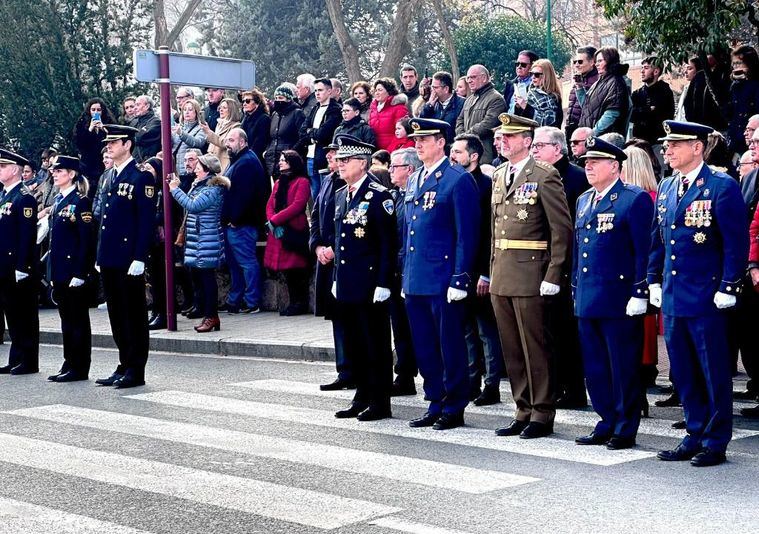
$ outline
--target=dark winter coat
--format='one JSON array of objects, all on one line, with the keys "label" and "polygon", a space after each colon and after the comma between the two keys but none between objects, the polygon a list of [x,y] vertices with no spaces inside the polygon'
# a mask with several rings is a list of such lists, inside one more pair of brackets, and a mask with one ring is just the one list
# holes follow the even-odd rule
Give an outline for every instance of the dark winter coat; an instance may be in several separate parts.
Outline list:
[{"label": "dark winter coat", "polygon": [[596,135],[613,132],[626,136],[626,131],[630,109],[630,93],[627,85],[623,77],[629,67],[625,64],[610,65],[606,73],[600,75],[598,80],[587,92],[582,108],[579,126],[594,128],[606,110],[615,110],[619,112],[619,116],[615,119],[611,126],[603,131],[596,131]]},{"label": "dark winter coat", "polygon": [[350,135],[357,138],[366,143],[376,146],[376,137],[374,132],[365,120],[364,121],[360,115],[348,121],[343,121],[337,128],[334,133],[333,139],[338,135]]},{"label": "dark winter coat", "polygon": [[755,114],[759,113],[759,80],[750,79],[752,80],[735,80],[730,87],[729,97],[730,97],[728,112],[729,119],[727,137],[729,149],[733,152],[741,154],[747,150],[743,133],[750,117]]},{"label": "dark winter coat", "polygon": [[249,148],[256,154],[260,161],[264,161],[264,153],[270,141],[270,134],[271,120],[270,116],[266,114],[260,105],[253,113],[244,113],[241,123],[241,127],[247,135]]},{"label": "dark winter coat", "polygon": [[264,154],[266,165],[268,172],[271,176],[275,176],[279,174],[278,167],[278,162],[282,151],[288,149],[292,149],[299,139],[299,134],[300,128],[305,120],[304,112],[294,102],[290,102],[281,113],[274,110],[271,116],[270,133],[270,142]]}]

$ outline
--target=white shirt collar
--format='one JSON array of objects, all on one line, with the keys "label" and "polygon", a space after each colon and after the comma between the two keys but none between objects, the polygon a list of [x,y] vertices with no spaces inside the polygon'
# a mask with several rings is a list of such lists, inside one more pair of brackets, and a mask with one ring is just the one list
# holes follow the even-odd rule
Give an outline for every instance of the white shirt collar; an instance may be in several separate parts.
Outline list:
[{"label": "white shirt collar", "polygon": [[513,168],[515,177],[522,172],[523,168],[525,167],[530,158],[529,154],[528,156],[516,163],[510,163],[510,168],[509,173],[510,175]]},{"label": "white shirt collar", "polygon": [[690,184],[693,184],[694,181],[701,171],[705,163],[701,161],[701,164],[696,168],[685,175],[686,176],[683,177],[688,179]]},{"label": "white shirt collar", "polygon": [[64,198],[68,196],[75,188],[76,190],[76,186],[77,185],[73,184],[72,185],[65,189],[60,191],[61,197]]},{"label": "white shirt collar", "polygon": [[349,192],[352,188],[354,193],[359,190],[363,183],[367,178],[369,174],[365,174],[365,175],[352,185],[348,186],[349,190]]},{"label": "white shirt collar", "polygon": [[453,97],[453,94],[451,94],[447,100],[441,102],[441,104],[443,108],[447,108],[448,105],[451,101]]},{"label": "white shirt collar", "polygon": [[616,184],[619,180],[619,178],[615,180],[608,186],[603,190],[599,192],[596,189],[596,193],[595,197],[600,198],[602,198],[606,196],[609,192]]},{"label": "white shirt collar", "polygon": [[425,174],[425,177],[430,175],[435,170],[444,162],[447,160],[447,156],[443,156],[443,157],[434,163],[430,168],[424,167],[425,171],[424,176]]},{"label": "white shirt collar", "polygon": [[133,157],[131,155],[128,159],[119,166],[114,166],[116,176],[120,175],[121,173],[128,164],[132,161],[133,161]]},{"label": "white shirt collar", "polygon": [[8,194],[19,185],[24,181],[22,180],[20,180],[9,186],[7,186],[4,188],[4,192],[6,195]]}]

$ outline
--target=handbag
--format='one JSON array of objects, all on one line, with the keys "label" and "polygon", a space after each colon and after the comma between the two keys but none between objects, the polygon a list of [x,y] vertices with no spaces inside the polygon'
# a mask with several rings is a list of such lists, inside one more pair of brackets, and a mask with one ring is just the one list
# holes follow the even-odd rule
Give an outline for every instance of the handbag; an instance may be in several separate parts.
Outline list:
[{"label": "handbag", "polygon": [[288,226],[281,227],[283,230],[281,237],[282,246],[286,250],[306,256],[308,255],[309,247],[308,245],[309,241],[309,236],[307,232],[294,229]]}]

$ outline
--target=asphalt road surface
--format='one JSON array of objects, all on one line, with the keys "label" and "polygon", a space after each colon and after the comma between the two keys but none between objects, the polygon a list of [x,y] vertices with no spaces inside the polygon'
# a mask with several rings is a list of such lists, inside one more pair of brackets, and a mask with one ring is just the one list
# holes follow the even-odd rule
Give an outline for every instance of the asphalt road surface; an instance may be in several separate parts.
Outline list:
[{"label": "asphalt road surface", "polygon": [[[95,387],[94,378],[108,376],[115,366],[115,351],[95,351],[90,383],[54,384],[44,380],[60,366],[60,347],[42,347],[40,375],[0,378],[0,534],[275,533],[371,533],[454,534],[473,533],[756,533],[759,526],[759,422],[736,417],[734,439],[728,451],[728,463],[714,468],[694,468],[687,463],[665,463],[654,458],[658,449],[675,447],[683,433],[669,426],[681,416],[678,408],[652,408],[652,418],[643,421],[636,448],[624,452],[574,445],[574,437],[590,432],[596,419],[592,411],[562,411],[557,414],[555,435],[547,439],[496,438],[492,430],[509,422],[512,410],[506,382],[502,384],[504,404],[467,410],[466,427],[445,432],[409,428],[406,421],[424,413],[422,396],[393,399],[394,419],[368,423],[334,419],[333,412],[348,406],[351,392],[321,393],[317,384],[334,379],[334,364],[154,354],[147,367],[147,386],[128,390]],[[0,347],[0,362],[7,358],[7,345]],[[735,403],[735,412],[751,404]]]}]

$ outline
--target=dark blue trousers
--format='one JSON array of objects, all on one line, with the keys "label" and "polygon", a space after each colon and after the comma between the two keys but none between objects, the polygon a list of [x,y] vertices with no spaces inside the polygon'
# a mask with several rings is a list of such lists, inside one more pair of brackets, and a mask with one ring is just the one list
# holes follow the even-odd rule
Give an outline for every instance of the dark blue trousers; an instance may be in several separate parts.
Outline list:
[{"label": "dark blue trousers", "polygon": [[664,316],[665,337],[674,385],[677,389],[683,406],[688,434],[682,443],[690,449],[705,447],[724,453],[732,436],[732,388],[731,365],[726,316],[723,312],[697,317],[682,317]]},{"label": "dark blue trousers", "polygon": [[640,370],[643,334],[643,326],[642,317],[626,317],[622,318],[578,318],[579,334],[587,388],[593,408],[602,420],[595,426],[595,433],[603,435],[613,435],[626,438],[635,437],[639,427],[641,412],[640,404],[641,390],[639,375]]},{"label": "dark blue trousers", "polygon": [[481,297],[474,295],[466,299],[468,307],[467,320],[465,327],[465,338],[468,350],[469,366],[470,392],[479,392],[483,378],[485,387],[498,390],[504,367],[502,350],[496,321],[491,301],[489,296]]},{"label": "dark blue trousers", "polygon": [[462,412],[469,402],[468,355],[465,338],[466,305],[464,301],[448,303],[445,295],[427,296],[406,295],[405,300],[418,367],[424,381],[425,398],[430,402],[428,411],[433,414]]}]

